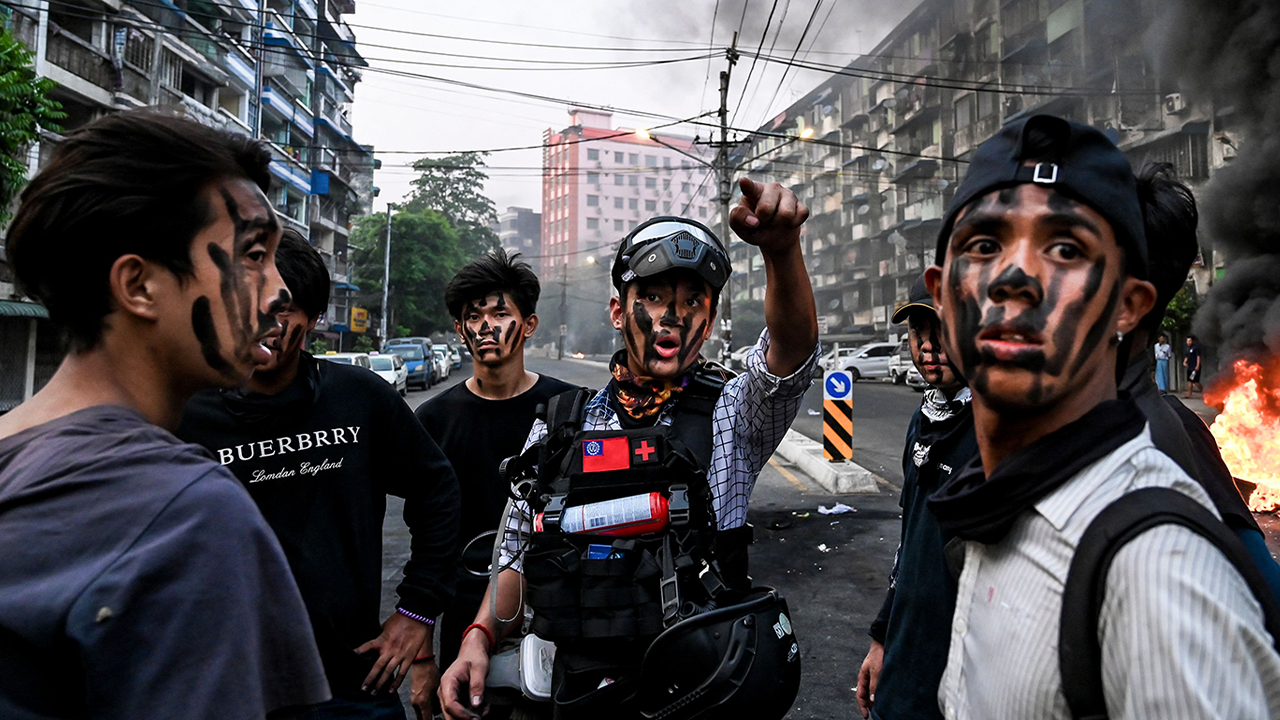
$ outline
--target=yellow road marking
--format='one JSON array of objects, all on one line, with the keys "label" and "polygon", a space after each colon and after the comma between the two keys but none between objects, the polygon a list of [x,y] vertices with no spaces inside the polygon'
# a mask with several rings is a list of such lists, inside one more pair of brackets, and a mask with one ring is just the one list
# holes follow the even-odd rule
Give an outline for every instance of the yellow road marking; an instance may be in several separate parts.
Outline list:
[{"label": "yellow road marking", "polygon": [[784,478],[801,491],[807,491],[806,487],[794,474],[771,457],[768,463],[773,466]]}]

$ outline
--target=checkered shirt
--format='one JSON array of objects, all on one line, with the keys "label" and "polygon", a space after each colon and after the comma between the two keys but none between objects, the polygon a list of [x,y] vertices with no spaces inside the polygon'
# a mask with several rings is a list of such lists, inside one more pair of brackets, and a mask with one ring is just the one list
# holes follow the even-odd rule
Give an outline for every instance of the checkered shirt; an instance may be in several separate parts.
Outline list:
[{"label": "checkered shirt", "polygon": [[[746,357],[746,371],[726,384],[713,410],[713,447],[708,481],[712,492],[714,509],[721,531],[745,525],[749,498],[759,473],[777,448],[793,421],[811,381],[821,347],[817,346],[806,362],[787,378],[780,378],[769,371],[764,357],[770,341],[767,328]],[[505,531],[501,549],[501,564],[522,571],[522,563],[518,554],[520,537],[526,537],[531,530],[531,514],[526,502],[514,502],[505,520]],[[623,430],[620,422],[609,401],[607,388],[598,392],[586,405],[583,430]],[[525,445],[526,449],[543,438],[548,431],[543,420],[535,420]],[[658,423],[669,426],[672,422],[671,405],[659,413]]]}]

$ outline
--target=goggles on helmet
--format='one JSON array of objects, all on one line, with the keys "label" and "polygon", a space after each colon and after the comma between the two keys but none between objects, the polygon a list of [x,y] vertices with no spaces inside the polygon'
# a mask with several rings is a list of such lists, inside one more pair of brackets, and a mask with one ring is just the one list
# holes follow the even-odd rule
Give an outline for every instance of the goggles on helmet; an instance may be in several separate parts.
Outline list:
[{"label": "goggles on helmet", "polygon": [[728,253],[714,233],[702,224],[683,218],[660,216],[643,223],[626,236],[619,247],[612,269],[612,280],[620,291],[623,284],[671,270],[682,269],[694,271],[716,291],[721,290],[727,282],[731,269]]}]

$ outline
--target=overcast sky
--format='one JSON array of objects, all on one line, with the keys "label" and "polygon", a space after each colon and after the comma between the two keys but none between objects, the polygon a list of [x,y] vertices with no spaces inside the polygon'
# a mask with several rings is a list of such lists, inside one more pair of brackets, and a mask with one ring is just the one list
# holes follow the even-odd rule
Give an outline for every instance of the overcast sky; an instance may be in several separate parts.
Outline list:
[{"label": "overcast sky", "polygon": [[[809,23],[799,58],[842,65],[861,50],[871,49],[915,4],[858,0],[719,0],[690,0],[475,0],[469,3],[416,0],[356,0],[357,12],[347,17],[371,66],[357,90],[353,116],[356,140],[375,146],[384,165],[374,178],[382,193],[374,205],[378,209],[407,195],[414,172],[407,165],[427,152],[539,145],[544,129],[561,130],[568,122],[565,105],[388,74],[379,70],[430,76],[565,100],[686,118],[717,108],[718,72],[726,67],[724,56],[645,67],[586,69],[580,67],[707,56],[715,16],[714,46],[723,48],[741,26],[740,48],[755,51],[772,7],[775,13],[763,46],[775,56],[790,57]],[[792,69],[783,81],[784,63],[759,62],[752,72],[750,58],[742,58],[733,70],[729,106],[742,105],[732,125],[754,129],[823,80],[828,73]],[[534,149],[491,154],[488,191],[499,210],[509,206],[540,207],[540,152]],[[652,127],[665,121],[616,112],[614,126]],[[602,48],[607,50],[528,47],[475,40]],[[667,131],[706,137],[709,129],[682,124]],[[456,65],[495,65],[501,69],[463,69]],[[454,57],[443,53],[494,58]]]}]

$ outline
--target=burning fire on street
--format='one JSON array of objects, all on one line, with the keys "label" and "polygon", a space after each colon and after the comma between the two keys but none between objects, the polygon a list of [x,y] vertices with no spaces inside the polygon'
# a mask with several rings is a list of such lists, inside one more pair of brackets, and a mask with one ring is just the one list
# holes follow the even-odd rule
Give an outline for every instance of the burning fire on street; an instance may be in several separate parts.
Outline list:
[{"label": "burning fire on street", "polygon": [[1223,408],[1210,428],[1219,446],[1223,459],[1234,477],[1256,484],[1256,488],[1248,499],[1249,508],[1256,512],[1273,512],[1280,509],[1280,382],[1280,367],[1271,371],[1256,362],[1242,359],[1235,361],[1231,380],[1215,382],[1215,387],[1206,393],[1206,403]]}]

